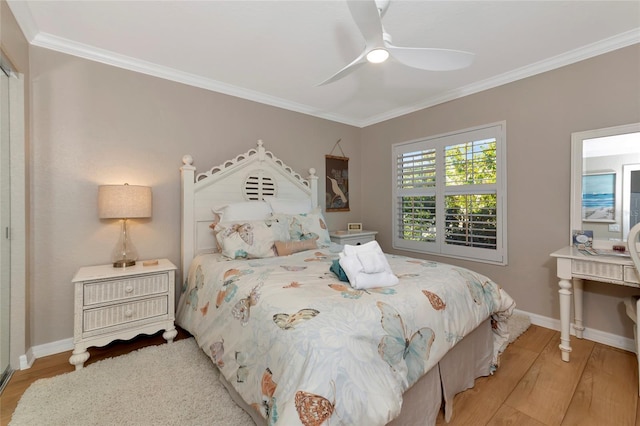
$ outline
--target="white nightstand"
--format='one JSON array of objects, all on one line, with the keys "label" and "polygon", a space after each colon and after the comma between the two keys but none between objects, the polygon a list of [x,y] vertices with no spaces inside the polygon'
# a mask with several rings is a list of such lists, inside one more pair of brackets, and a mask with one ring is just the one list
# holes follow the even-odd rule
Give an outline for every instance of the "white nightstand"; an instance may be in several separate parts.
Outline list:
[{"label": "white nightstand", "polygon": [[122,268],[115,268],[111,265],[92,266],[79,269],[72,281],[75,286],[74,325],[74,349],[69,361],[76,369],[81,369],[90,356],[86,348],[93,346],[103,346],[117,339],[128,340],[140,334],[152,334],[164,328],[163,338],[169,342],[173,341],[177,334],[174,323],[175,315],[175,274],[176,266],[166,259],[160,259],[157,265],[144,266],[142,260],[132,267]]},{"label": "white nightstand", "polygon": [[377,231],[370,231],[364,230],[359,232],[355,231],[350,232],[346,231],[330,231],[330,237],[331,241],[338,244],[359,245],[375,240]]}]

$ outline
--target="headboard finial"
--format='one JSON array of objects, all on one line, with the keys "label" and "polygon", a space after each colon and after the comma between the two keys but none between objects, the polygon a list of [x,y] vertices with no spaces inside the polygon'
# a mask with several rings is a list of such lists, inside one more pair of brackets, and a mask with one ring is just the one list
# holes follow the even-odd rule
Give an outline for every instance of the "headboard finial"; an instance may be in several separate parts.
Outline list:
[{"label": "headboard finial", "polygon": [[189,165],[189,166],[193,165],[193,160],[192,156],[187,154],[182,157],[182,161],[184,165]]},{"label": "headboard finial", "polygon": [[315,176],[316,174],[316,169],[314,168],[310,168],[309,171],[310,176]]},{"label": "headboard finial", "polygon": [[259,139],[257,142],[258,149],[257,147],[258,160],[262,163],[264,160],[265,162],[266,155],[266,151],[264,147],[263,148],[263,143],[262,139]]}]

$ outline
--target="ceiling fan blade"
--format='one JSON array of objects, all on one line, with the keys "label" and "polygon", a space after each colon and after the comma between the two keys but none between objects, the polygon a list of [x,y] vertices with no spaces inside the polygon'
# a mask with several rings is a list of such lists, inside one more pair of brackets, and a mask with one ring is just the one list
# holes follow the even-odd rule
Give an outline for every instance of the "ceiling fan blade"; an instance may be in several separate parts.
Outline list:
[{"label": "ceiling fan blade", "polygon": [[385,43],[387,49],[392,57],[401,63],[410,67],[424,70],[437,71],[445,71],[461,69],[470,66],[476,56],[472,53],[456,50],[432,48],[420,48],[400,47],[394,46],[388,43]]},{"label": "ceiling fan blade", "polygon": [[378,9],[374,0],[370,0],[364,1],[361,0],[357,1],[346,1],[353,19],[360,30],[365,40],[365,47],[359,56],[346,66],[326,80],[316,86],[322,86],[336,81],[348,75],[367,62],[366,56],[373,48],[384,46],[383,35],[383,30]]},{"label": "ceiling fan blade", "polygon": [[360,30],[366,42],[367,48],[377,47],[382,46],[383,29],[378,9],[375,1],[371,0],[361,1],[347,1],[350,12],[357,26]]},{"label": "ceiling fan blade", "polygon": [[336,81],[346,76],[354,71],[367,62],[366,59],[367,50],[364,50],[358,57],[339,71],[332,76],[326,80],[318,84],[317,86],[322,86]]},{"label": "ceiling fan blade", "polygon": [[[476,56],[472,53],[450,49],[428,48],[398,47],[391,44],[391,38],[383,29],[381,18],[389,4],[389,0],[348,0],[347,4],[353,19],[365,39],[365,47],[359,56],[349,64],[332,76],[317,86],[322,86],[336,81],[353,72],[367,61],[366,55],[375,50],[384,49],[396,60],[404,65],[422,70],[437,71],[445,71],[461,69],[470,66]],[[379,61],[371,58],[373,63],[384,62],[386,56]]]}]

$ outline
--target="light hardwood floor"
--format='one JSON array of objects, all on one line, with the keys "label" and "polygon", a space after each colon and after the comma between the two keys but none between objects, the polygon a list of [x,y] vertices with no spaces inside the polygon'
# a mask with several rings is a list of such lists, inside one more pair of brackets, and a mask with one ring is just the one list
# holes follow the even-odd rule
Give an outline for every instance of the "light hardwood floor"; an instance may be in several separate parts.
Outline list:
[{"label": "light hardwood floor", "polygon": [[[499,425],[538,426],[542,425],[619,426],[640,426],[640,407],[638,395],[638,374],[635,354],[585,340],[572,339],[571,363],[561,362],[558,346],[559,332],[532,325],[519,339],[509,345],[502,358],[501,366],[494,375],[476,380],[475,387],[455,396],[453,417],[448,426],[467,425],[476,426]],[[31,369],[16,372],[0,397],[1,425],[7,425],[21,395],[32,382],[40,378],[49,377],[72,371],[73,367],[68,362],[70,352],[37,359]],[[126,353],[150,345],[164,343],[160,335],[140,337],[128,342],[116,342],[104,348],[90,348],[91,357],[87,364],[101,359]],[[185,338],[189,335],[181,330],[177,338]],[[440,415],[437,425],[447,425]]]}]

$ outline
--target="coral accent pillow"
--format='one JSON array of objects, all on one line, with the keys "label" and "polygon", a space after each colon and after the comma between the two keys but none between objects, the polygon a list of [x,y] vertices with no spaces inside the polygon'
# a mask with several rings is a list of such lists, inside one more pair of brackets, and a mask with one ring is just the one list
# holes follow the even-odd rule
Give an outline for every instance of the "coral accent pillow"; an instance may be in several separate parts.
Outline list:
[{"label": "coral accent pillow", "polygon": [[276,241],[275,245],[278,256],[285,256],[302,251],[308,250],[312,250],[317,248],[316,240],[300,240],[296,241]]}]

